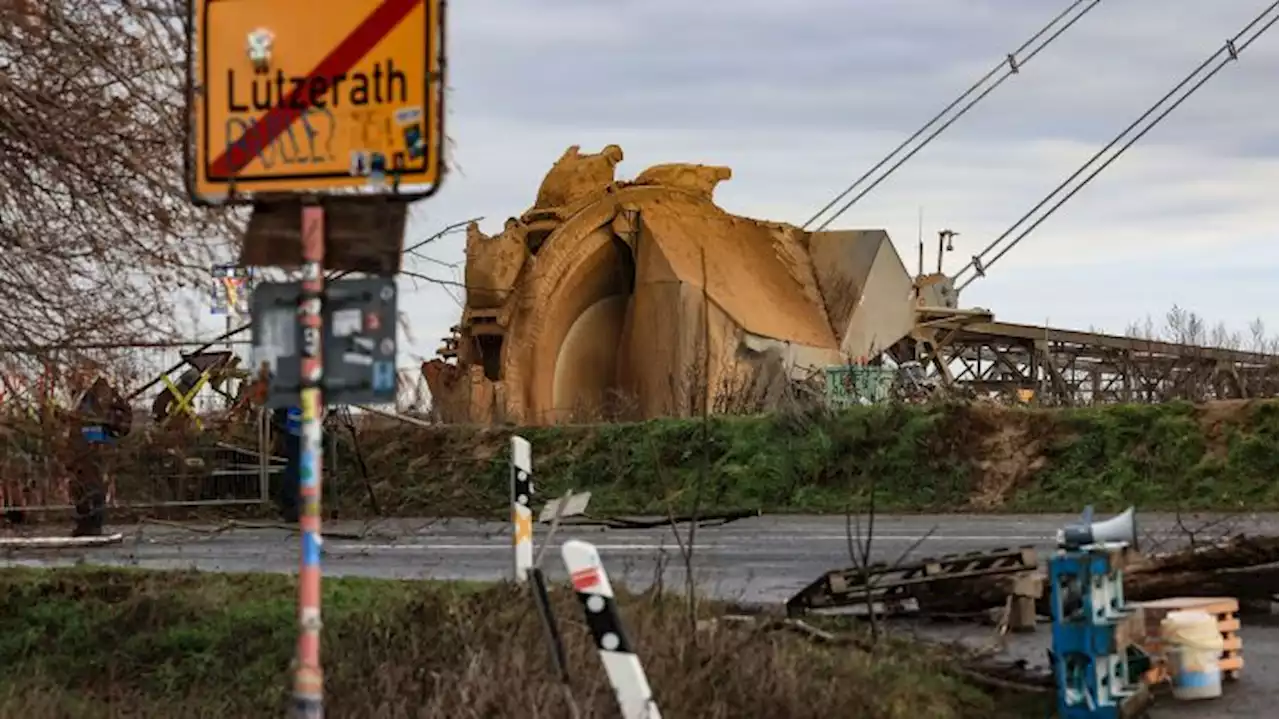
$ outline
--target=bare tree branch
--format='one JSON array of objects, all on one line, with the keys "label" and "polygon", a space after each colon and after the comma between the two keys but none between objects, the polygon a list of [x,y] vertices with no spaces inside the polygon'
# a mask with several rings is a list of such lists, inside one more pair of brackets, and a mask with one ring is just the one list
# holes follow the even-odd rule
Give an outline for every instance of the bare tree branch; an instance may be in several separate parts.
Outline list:
[{"label": "bare tree branch", "polygon": [[[208,213],[189,205],[183,184],[185,4],[182,0],[0,0],[0,157],[0,306],[0,329],[12,342],[38,344],[115,341],[170,336],[176,331],[175,291],[202,286],[212,261],[223,254],[244,219],[235,212]],[[57,357],[3,356],[0,370],[17,373],[51,361],[61,364],[86,359],[62,353]]]}]

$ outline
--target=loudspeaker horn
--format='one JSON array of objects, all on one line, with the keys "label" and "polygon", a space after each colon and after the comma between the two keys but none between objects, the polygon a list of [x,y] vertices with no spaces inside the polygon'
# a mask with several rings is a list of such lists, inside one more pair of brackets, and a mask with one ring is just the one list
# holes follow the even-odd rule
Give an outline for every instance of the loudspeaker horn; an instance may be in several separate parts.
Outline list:
[{"label": "loudspeaker horn", "polygon": [[1136,550],[1138,542],[1137,526],[1134,507],[1129,508],[1120,514],[1107,520],[1099,522],[1092,522],[1093,512],[1092,505],[1085,508],[1081,523],[1069,525],[1058,531],[1057,542],[1060,547],[1076,548],[1097,543],[1125,543]]}]

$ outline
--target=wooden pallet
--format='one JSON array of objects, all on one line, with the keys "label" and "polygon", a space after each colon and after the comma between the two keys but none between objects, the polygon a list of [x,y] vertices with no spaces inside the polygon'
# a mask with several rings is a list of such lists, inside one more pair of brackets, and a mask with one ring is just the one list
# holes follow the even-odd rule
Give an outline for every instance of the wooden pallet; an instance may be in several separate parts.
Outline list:
[{"label": "wooden pallet", "polygon": [[845,606],[874,598],[878,601],[899,602],[915,597],[915,591],[921,587],[939,581],[1032,572],[1038,568],[1038,554],[1033,547],[1005,548],[925,558],[894,566],[883,563],[875,563],[863,569],[858,567],[829,571],[787,601],[788,613],[793,615],[811,609]]},{"label": "wooden pallet", "polygon": [[1163,661],[1163,649],[1160,639],[1160,623],[1169,612],[1188,610],[1202,611],[1217,617],[1219,632],[1223,635],[1224,645],[1219,665],[1225,679],[1236,680],[1243,667],[1242,640],[1239,634],[1240,627],[1238,599],[1227,597],[1176,597],[1137,603],[1143,609],[1145,629],[1143,647],[1152,657],[1153,666],[1144,677],[1148,684],[1156,684],[1168,681],[1169,675]]}]

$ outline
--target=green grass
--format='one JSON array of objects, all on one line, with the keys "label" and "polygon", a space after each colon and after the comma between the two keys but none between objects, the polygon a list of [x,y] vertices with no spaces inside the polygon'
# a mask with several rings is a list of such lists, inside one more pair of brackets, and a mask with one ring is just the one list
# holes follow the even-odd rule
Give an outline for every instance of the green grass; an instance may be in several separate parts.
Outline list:
[{"label": "green grass", "polygon": [[[1146,510],[1258,510],[1278,507],[1277,402],[1259,401],[1213,410],[1182,403],[1055,410],[1005,409],[986,406],[875,406],[807,416],[714,417],[704,429],[699,420],[667,419],[630,424],[526,428],[518,431],[533,443],[538,490],[544,499],[570,489],[593,491],[592,508],[595,513],[663,513],[688,509],[700,478],[703,508],[748,508],[779,512],[843,512],[848,506],[865,507],[872,491],[882,511],[1078,511],[1086,501],[1111,510],[1134,504]],[[507,431],[399,426],[366,430],[361,437],[374,487],[384,507],[397,514],[496,514],[504,512],[508,482]],[[339,461],[344,476],[339,501],[347,515],[368,509],[349,441],[341,443]]]},{"label": "green grass", "polygon": [[[376,419],[358,433],[369,481],[364,482],[349,433],[336,432],[339,483],[329,482],[325,502],[346,518],[370,517],[369,488],[375,492],[384,516],[504,516],[508,510],[509,438],[514,430],[533,442],[537,491],[542,501],[570,489],[592,491],[591,512],[601,515],[686,513],[698,495],[701,511],[736,510],[825,513],[866,510],[873,494],[878,512],[1077,512],[1088,502],[1105,512],[1135,505],[1145,511],[1265,511],[1280,506],[1280,410],[1275,399],[1211,404],[1112,405],[1062,410],[999,407],[991,405],[880,405],[835,412],[711,418],[705,425],[698,419],[661,419],[638,423],[489,429],[455,426],[426,428]],[[179,447],[191,448],[192,439],[138,434],[122,446],[115,468],[120,497],[149,498],[157,491],[156,477],[185,473],[190,487],[200,486],[203,469],[184,468]],[[204,435],[197,442],[208,446],[220,437]]]},{"label": "green grass", "polygon": [[1020,498],[1029,510],[1044,506],[1059,506],[1077,497],[1088,497],[1113,508],[1129,504],[1155,509],[1223,510],[1274,510],[1277,506],[1278,445],[1277,404],[1273,401],[1256,403],[1243,409],[1238,421],[1218,426],[1221,437],[1210,437],[1206,430],[1200,410],[1189,404],[1119,406],[1105,410],[1074,410],[1062,413],[1061,420],[1069,431],[1049,448],[1047,468],[1040,475],[1032,493]]},{"label": "green grass", "polygon": [[[73,568],[52,570],[0,569],[0,716],[53,717],[181,716],[186,717],[263,717],[282,713],[288,698],[288,668],[295,641],[293,579],[284,576],[145,572],[138,570]],[[543,635],[527,595],[510,587],[349,579],[325,580],[323,648],[330,717],[473,717],[566,716],[564,702],[547,664]],[[750,716],[973,719],[1021,715],[951,672],[952,661],[941,650],[884,640],[875,651],[815,645],[795,636],[726,629],[701,634],[695,647],[683,601],[647,596],[622,598],[623,614],[667,717]],[[553,590],[552,603],[566,640],[574,692],[586,718],[615,716],[610,691],[582,621],[581,607],[568,591]],[[704,617],[718,610],[706,603]]]}]

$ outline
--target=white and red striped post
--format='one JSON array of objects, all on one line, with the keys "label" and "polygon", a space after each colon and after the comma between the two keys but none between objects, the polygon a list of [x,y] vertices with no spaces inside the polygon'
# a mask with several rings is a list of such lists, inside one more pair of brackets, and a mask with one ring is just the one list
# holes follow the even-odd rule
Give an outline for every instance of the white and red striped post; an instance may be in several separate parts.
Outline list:
[{"label": "white and red striped post", "polygon": [[323,391],[324,367],[322,345],[323,322],[325,210],[322,205],[308,204],[302,207],[301,227],[302,279],[298,308],[298,319],[302,326],[301,379],[300,399],[302,419],[302,439],[298,460],[299,479],[301,552],[297,594],[299,630],[293,680],[293,716],[299,719],[322,719],[324,715],[323,676],[321,665],[321,601],[322,579],[321,483],[323,471]]},{"label": "white and red striped post", "polygon": [[578,540],[568,540],[562,546],[562,556],[576,593],[584,608],[587,623],[624,719],[662,719],[641,662],[632,649],[621,622],[612,588],[596,547],[590,543]]},{"label": "white and red striped post", "polygon": [[533,565],[533,520],[531,506],[534,489],[531,450],[529,441],[519,436],[511,436],[511,467],[510,490],[512,509],[514,563],[514,578],[517,583],[524,583],[528,578],[529,572]]}]

